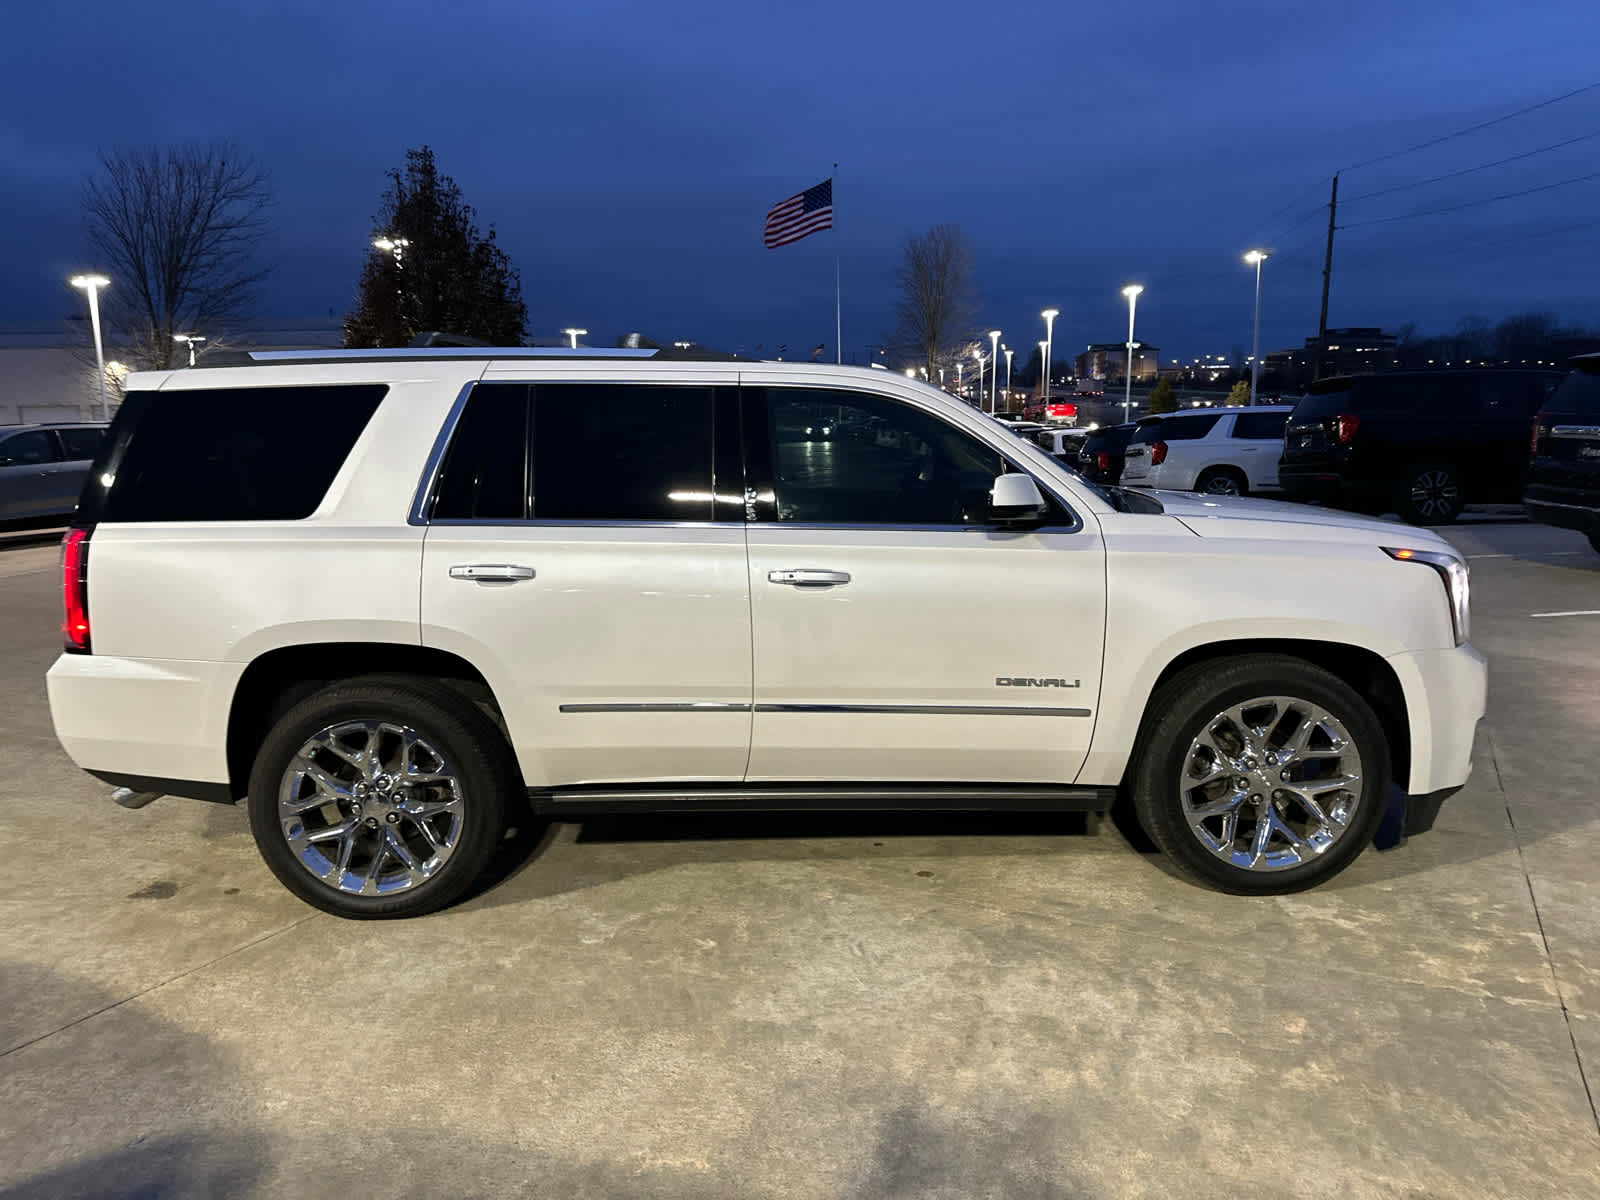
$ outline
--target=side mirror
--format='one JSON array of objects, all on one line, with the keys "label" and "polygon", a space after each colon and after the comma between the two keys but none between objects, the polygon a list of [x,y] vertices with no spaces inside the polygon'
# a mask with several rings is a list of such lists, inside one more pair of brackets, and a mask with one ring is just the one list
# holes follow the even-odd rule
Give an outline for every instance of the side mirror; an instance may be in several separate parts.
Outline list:
[{"label": "side mirror", "polygon": [[1043,523],[1048,511],[1045,500],[1032,476],[1022,473],[1007,473],[997,477],[990,494],[988,510],[988,521],[999,528],[1022,529],[1034,528]]}]

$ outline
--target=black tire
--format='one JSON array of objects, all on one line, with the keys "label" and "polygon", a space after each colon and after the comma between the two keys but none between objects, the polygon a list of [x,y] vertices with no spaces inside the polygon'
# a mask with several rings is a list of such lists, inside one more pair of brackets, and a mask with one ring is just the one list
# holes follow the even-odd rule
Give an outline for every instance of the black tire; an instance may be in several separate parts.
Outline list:
[{"label": "black tire", "polygon": [[1453,523],[1459,516],[1464,506],[1464,496],[1458,471],[1448,465],[1427,464],[1408,469],[1397,499],[1396,511],[1406,522],[1417,525],[1436,525]]},{"label": "black tire", "polygon": [[[1349,865],[1373,838],[1383,816],[1392,766],[1387,738],[1374,711],[1360,695],[1332,673],[1303,660],[1281,655],[1258,654],[1200,664],[1178,673],[1153,694],[1130,773],[1133,807],[1140,824],[1180,871],[1191,878],[1232,894],[1280,894],[1304,890],[1322,883]],[[1298,865],[1270,871],[1248,869],[1226,862],[1207,848],[1186,822],[1180,786],[1191,744],[1206,725],[1227,708],[1263,696],[1290,696],[1319,706],[1342,723],[1362,758],[1362,789],[1343,832],[1322,853]]]},{"label": "black tire", "polygon": [[[283,885],[311,905],[343,918],[370,919],[415,916],[441,909],[459,898],[483,874],[505,833],[508,797],[520,790],[520,776],[505,738],[490,718],[456,690],[419,678],[407,676],[366,676],[330,685],[296,704],[274,724],[255,757],[247,799],[251,830],[264,861]],[[343,723],[370,720],[407,726],[446,759],[459,783],[461,811],[450,853],[432,876],[390,895],[357,895],[321,881],[296,855],[280,820],[280,792],[293,759],[315,734]],[[344,803],[334,802],[317,812],[335,812],[339,821],[355,821]],[[398,817],[395,830],[419,838],[422,831]],[[383,826],[356,834],[380,845]]]},{"label": "black tire", "polygon": [[1246,477],[1237,469],[1225,467],[1213,467],[1205,469],[1196,480],[1194,490],[1199,493],[1218,495],[1231,495],[1244,496],[1248,495],[1248,486]]}]

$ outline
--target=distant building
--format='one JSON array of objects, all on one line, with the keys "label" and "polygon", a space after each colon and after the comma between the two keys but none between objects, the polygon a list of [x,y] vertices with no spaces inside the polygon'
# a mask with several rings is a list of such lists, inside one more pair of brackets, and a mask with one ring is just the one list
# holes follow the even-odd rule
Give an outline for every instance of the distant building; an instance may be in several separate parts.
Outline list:
[{"label": "distant building", "polygon": [[1400,364],[1396,336],[1385,332],[1379,327],[1330,328],[1327,332],[1327,346],[1319,373],[1317,369],[1320,342],[1316,336],[1307,337],[1302,348],[1277,351],[1263,356],[1263,369],[1269,373],[1276,372],[1287,378],[1308,380],[1318,376],[1361,374],[1396,369]]},{"label": "distant building", "polygon": [[[1126,343],[1096,343],[1089,346],[1075,357],[1075,372],[1078,379],[1092,379],[1104,382],[1123,382],[1127,379],[1128,352]],[[1133,378],[1135,382],[1150,382],[1156,378],[1159,368],[1159,347],[1146,343],[1137,343],[1133,355]]]},{"label": "distant building", "polygon": [[[101,409],[92,338],[87,319],[77,318],[52,322],[0,323],[0,426],[51,421],[100,419]],[[343,330],[339,317],[305,319],[266,319],[241,322],[225,333],[216,333],[201,348],[198,363],[204,366],[206,353],[214,349],[324,349],[342,346]],[[121,398],[122,382],[129,371],[120,358],[122,347],[109,335],[105,345],[108,407],[114,412]]]}]

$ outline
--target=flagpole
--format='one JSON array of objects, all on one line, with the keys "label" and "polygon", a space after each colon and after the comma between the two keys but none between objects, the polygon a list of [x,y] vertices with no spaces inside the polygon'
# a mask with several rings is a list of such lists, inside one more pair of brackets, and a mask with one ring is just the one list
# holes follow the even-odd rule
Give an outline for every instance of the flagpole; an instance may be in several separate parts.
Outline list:
[{"label": "flagpole", "polygon": [[[836,321],[836,364],[842,364],[842,323],[840,297],[840,254],[837,241],[839,234],[835,225],[835,277]],[[836,161],[833,165],[833,176],[830,180],[831,185],[836,179],[838,165]],[[837,205],[835,198],[834,211],[835,218],[837,213]]]}]

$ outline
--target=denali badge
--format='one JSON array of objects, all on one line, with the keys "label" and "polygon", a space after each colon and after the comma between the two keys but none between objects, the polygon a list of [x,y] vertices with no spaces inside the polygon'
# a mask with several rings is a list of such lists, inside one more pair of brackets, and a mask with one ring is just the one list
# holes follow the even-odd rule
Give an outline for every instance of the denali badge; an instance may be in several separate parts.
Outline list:
[{"label": "denali badge", "polygon": [[1078,688],[1081,681],[1076,679],[1069,681],[1063,678],[1008,677],[1002,676],[995,679],[996,686],[1005,687],[1042,687]]}]

